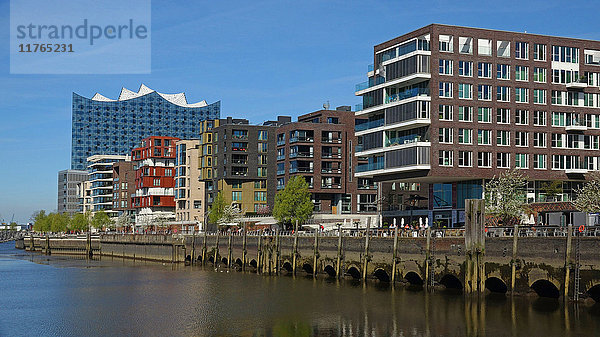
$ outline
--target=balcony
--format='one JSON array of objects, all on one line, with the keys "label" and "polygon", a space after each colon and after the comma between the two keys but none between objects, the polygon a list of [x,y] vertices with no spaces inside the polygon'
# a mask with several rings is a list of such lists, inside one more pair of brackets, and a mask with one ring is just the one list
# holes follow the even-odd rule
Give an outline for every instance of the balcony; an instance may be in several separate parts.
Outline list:
[{"label": "balcony", "polygon": [[292,158],[311,158],[313,157],[313,153],[311,152],[296,152],[294,153],[290,153],[289,157]]},{"label": "balcony", "polygon": [[341,173],[341,169],[339,168],[322,168],[321,171],[323,173],[335,173],[339,174]]},{"label": "balcony", "polygon": [[586,174],[588,173],[588,169],[582,168],[567,168],[569,169],[565,169],[565,173],[568,174]]},{"label": "balcony", "polygon": [[341,143],[341,138],[322,138],[321,142],[324,143]]},{"label": "balcony", "polygon": [[285,155],[278,155],[277,158],[278,162],[280,160],[284,160],[285,159]]},{"label": "balcony", "polygon": [[364,148],[365,147],[361,144],[357,145],[355,147],[355,152],[362,152]]},{"label": "balcony", "polygon": [[305,167],[299,167],[297,168],[291,168],[289,169],[289,173],[313,173],[313,168]]},{"label": "balcony", "polygon": [[356,174],[357,177],[373,177],[377,175],[381,175],[404,172],[412,172],[426,170],[430,169],[430,145],[419,141],[413,146],[394,148],[388,148],[375,158],[376,163],[362,164],[357,165]]},{"label": "balcony", "polygon": [[323,184],[322,183],[321,188],[326,189],[337,189],[341,188],[341,184]]},{"label": "balcony", "polygon": [[382,162],[376,162],[378,163],[373,163],[358,165],[356,171],[357,172],[364,172],[371,171],[380,170],[384,169],[384,163]]},{"label": "balcony", "polygon": [[385,145],[386,147],[399,145],[404,144],[409,144],[419,142],[421,142],[421,136],[412,135],[408,135],[408,136],[397,137],[386,139]]},{"label": "balcony", "polygon": [[275,174],[280,175],[284,175],[285,174],[285,170],[277,170],[277,173]]},{"label": "balcony", "polygon": [[291,137],[290,139],[290,143],[301,142],[308,142],[312,143],[314,141],[312,137]]},{"label": "balcony", "polygon": [[335,158],[341,158],[341,154],[337,153],[322,153],[322,158],[330,159]]},{"label": "balcony", "polygon": [[355,125],[355,131],[357,132],[366,130],[383,126],[385,125],[385,120],[386,119],[382,118],[380,119],[371,121]]},{"label": "balcony", "polygon": [[285,140],[277,140],[277,146],[281,146],[285,145]]},{"label": "balcony", "polygon": [[359,104],[355,104],[355,112],[358,111],[362,111],[363,109],[363,104],[361,103]]},{"label": "balcony", "polygon": [[430,92],[429,88],[413,88],[393,95],[387,96],[385,100],[385,104],[396,102],[410,98],[422,95],[430,96]]},{"label": "balcony", "polygon": [[568,83],[566,85],[566,89],[569,90],[582,90],[588,87],[587,80],[583,79],[581,81]]},{"label": "balcony", "polygon": [[587,124],[581,123],[579,119],[574,119],[569,121],[568,125],[565,126],[565,130],[568,132],[580,132],[588,130]]},{"label": "balcony", "polygon": [[373,183],[374,184],[359,184],[357,187],[358,189],[363,190],[376,190],[377,188],[377,184]]}]

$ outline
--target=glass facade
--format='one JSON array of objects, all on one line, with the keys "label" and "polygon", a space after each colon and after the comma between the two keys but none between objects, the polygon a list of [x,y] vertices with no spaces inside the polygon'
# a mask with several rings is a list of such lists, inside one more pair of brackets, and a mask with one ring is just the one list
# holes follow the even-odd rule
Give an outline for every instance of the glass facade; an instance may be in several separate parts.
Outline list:
[{"label": "glass facade", "polygon": [[71,168],[81,170],[86,168],[86,158],[92,155],[103,154],[128,154],[142,139],[152,136],[168,136],[183,139],[197,138],[200,132],[200,121],[220,118],[220,101],[204,106],[186,106],[173,103],[162,97],[159,93],[153,91],[142,96],[123,100],[93,100],[73,93],[72,108],[72,139]]}]

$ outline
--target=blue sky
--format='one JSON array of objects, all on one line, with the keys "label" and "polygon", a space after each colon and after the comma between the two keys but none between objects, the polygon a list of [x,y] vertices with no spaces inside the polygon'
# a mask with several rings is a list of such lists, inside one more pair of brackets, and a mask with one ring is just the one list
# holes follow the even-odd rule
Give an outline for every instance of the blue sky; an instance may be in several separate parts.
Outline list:
[{"label": "blue sky", "polygon": [[0,218],[10,220],[14,212],[16,221],[24,222],[37,209],[55,210],[57,198],[57,172],[70,166],[71,124],[71,92],[90,97],[96,92],[115,99],[123,86],[135,91],[143,83],[159,92],[172,93],[185,91],[189,102],[222,100],[222,115],[247,118],[256,123],[282,115],[296,116],[319,109],[325,101],[330,101],[332,107],[359,103],[353,92],[355,84],[366,80],[367,65],[372,63],[372,46],[431,23],[439,23],[599,40],[598,5],[596,1],[461,1],[234,1],[154,1],[152,5],[152,73],[147,75],[9,75],[9,0],[0,0],[0,43],[5,46],[0,53],[0,159]]}]

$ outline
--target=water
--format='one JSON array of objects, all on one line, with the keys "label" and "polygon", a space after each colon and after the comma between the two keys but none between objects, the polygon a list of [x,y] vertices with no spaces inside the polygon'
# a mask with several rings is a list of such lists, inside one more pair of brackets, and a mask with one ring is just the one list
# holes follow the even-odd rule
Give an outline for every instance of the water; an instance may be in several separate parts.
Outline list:
[{"label": "water", "polygon": [[439,291],[432,294],[398,287],[394,289],[373,283],[364,284],[348,281],[339,282],[301,277],[267,277],[249,273],[219,272],[210,269],[106,258],[91,261],[68,256],[47,256],[16,250],[13,242],[0,244],[0,336],[285,336],[570,336],[593,335],[600,331],[600,305],[563,306],[559,301],[520,297],[514,298],[487,296],[483,302],[466,301],[463,295]]}]

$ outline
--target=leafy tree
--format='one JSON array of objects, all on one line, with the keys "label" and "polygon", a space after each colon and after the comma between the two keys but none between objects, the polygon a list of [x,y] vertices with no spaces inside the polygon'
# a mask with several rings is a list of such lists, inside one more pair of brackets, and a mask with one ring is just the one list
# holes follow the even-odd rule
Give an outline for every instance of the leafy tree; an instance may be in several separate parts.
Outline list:
[{"label": "leafy tree", "polygon": [[517,168],[506,171],[494,178],[484,185],[484,194],[485,198],[486,212],[500,217],[504,223],[508,223],[521,215],[523,206],[526,200],[525,188],[527,183],[527,177],[522,174]]},{"label": "leafy tree", "polygon": [[33,225],[33,229],[38,232],[49,232],[50,230],[50,222],[48,221],[48,217],[46,214],[45,210],[41,210],[33,213],[31,217],[32,222],[34,223]]},{"label": "leafy tree", "polygon": [[50,213],[47,217],[49,223],[50,231],[55,232],[65,232],[67,229],[70,219],[69,215],[65,213]]},{"label": "leafy tree", "polygon": [[302,224],[307,220],[312,217],[314,206],[311,200],[311,194],[309,190],[308,184],[303,176],[296,176],[291,178],[283,190],[277,193],[275,197],[275,203],[273,211],[273,216],[280,222],[286,224],[294,223],[297,221]]},{"label": "leafy tree", "polygon": [[562,185],[562,181],[558,180],[553,180],[555,181],[546,182],[542,183],[541,188],[545,196],[545,200],[548,201],[556,201],[556,196],[557,196],[563,192]]},{"label": "leafy tree", "polygon": [[222,192],[219,192],[215,198],[209,210],[209,221],[212,223],[216,224],[220,222],[224,217],[225,213],[225,207],[227,206],[223,196]]},{"label": "leafy tree", "polygon": [[101,229],[108,227],[112,222],[109,216],[102,210],[95,213],[91,220],[91,224],[94,228]]},{"label": "leafy tree", "polygon": [[13,221],[13,222],[10,223],[10,230],[14,231],[15,229],[16,231],[17,223]]},{"label": "leafy tree", "polygon": [[88,230],[90,222],[89,217],[88,215],[81,213],[76,213],[71,219],[69,228],[74,231],[84,231]]},{"label": "leafy tree", "polygon": [[590,213],[595,213],[600,212],[600,172],[593,172],[587,176],[591,179],[585,183],[582,187],[576,190],[577,196],[575,203],[576,208],[583,212]]},{"label": "leafy tree", "polygon": [[116,222],[117,226],[123,228],[129,226],[130,226],[133,221],[133,219],[131,215],[124,213],[118,217]]}]

